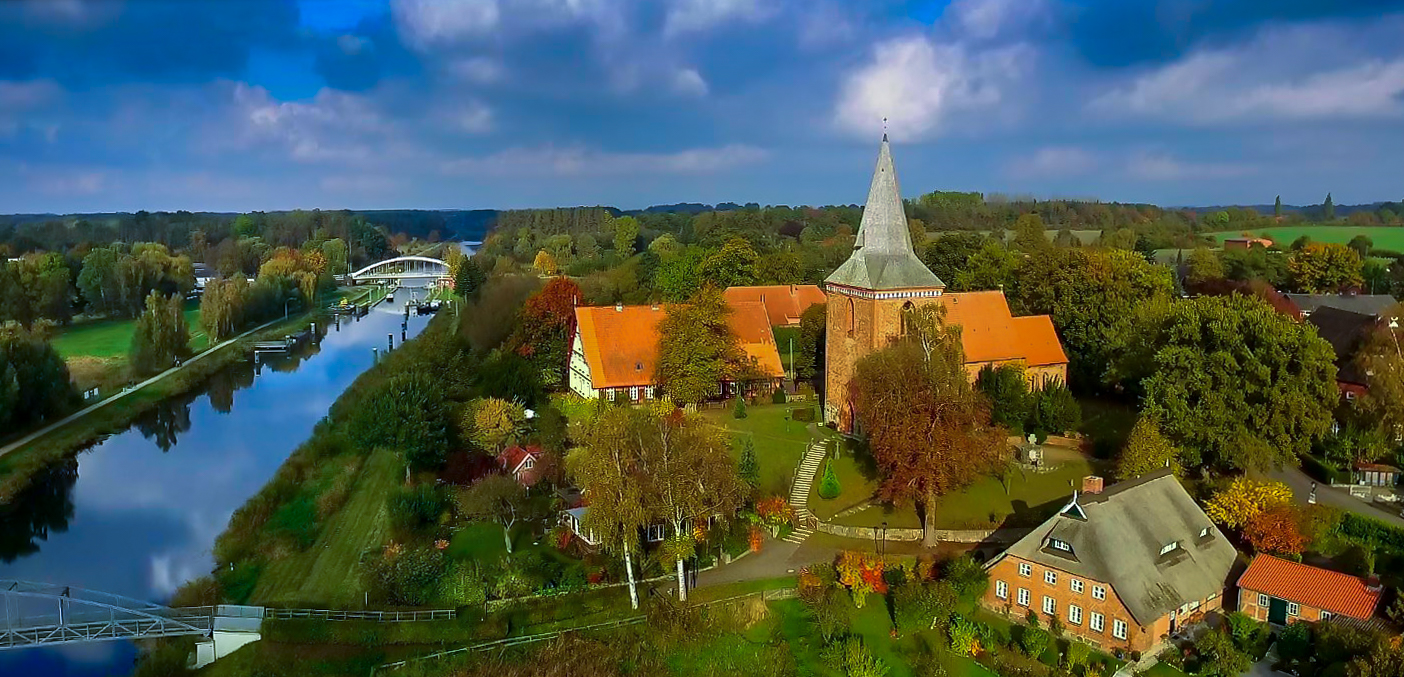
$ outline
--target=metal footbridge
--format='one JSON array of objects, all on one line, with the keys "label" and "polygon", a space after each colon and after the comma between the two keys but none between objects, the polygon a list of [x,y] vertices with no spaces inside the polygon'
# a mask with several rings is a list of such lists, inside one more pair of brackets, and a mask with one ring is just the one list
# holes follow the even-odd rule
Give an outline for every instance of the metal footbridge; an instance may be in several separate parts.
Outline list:
[{"label": "metal footbridge", "polygon": [[447,278],[449,274],[448,264],[440,259],[424,256],[402,256],[374,263],[352,273],[348,276],[353,283],[359,283],[375,281],[400,281],[410,279],[432,279]]},{"label": "metal footbridge", "polygon": [[0,580],[0,600],[4,607],[4,619],[0,631],[0,650],[73,643],[196,635],[211,637],[216,625],[216,619],[223,610],[238,614],[237,607],[226,609],[215,607],[172,608],[127,597],[70,586],[15,580]]}]

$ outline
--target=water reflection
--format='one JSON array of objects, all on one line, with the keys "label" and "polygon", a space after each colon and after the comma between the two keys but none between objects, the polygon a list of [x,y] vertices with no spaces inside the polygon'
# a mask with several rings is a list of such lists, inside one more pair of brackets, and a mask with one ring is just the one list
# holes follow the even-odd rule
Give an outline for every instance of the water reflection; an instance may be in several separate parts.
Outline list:
[{"label": "water reflection", "polygon": [[78,478],[78,461],[74,457],[54,464],[34,477],[32,484],[7,504],[0,507],[0,562],[8,563],[39,551],[38,542],[47,540],[50,534],[66,532],[74,511],[72,493]]}]

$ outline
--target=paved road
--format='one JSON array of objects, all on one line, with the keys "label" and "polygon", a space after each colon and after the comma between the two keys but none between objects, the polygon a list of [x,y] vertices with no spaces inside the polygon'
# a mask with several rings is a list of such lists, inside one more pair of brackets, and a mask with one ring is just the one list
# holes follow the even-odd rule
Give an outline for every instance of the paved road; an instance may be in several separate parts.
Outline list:
[{"label": "paved road", "polygon": [[133,386],[118,394],[100,401],[45,427],[33,432],[14,442],[0,448],[0,458],[55,430],[81,418],[99,409],[139,391],[143,388],[158,382],[180,371],[186,367],[243,338],[286,319],[280,318],[264,324],[218,344],[191,358],[177,367],[173,367]]},{"label": "paved road", "polygon": [[[1333,488],[1319,483],[1316,498],[1318,503],[1335,507],[1359,514],[1375,518],[1396,526],[1404,527],[1404,518],[1397,513],[1382,509],[1374,504],[1354,498],[1345,491]],[[1285,483],[1292,490],[1297,503],[1306,504],[1308,500],[1314,480],[1298,468],[1285,468],[1265,473],[1267,478]]]}]

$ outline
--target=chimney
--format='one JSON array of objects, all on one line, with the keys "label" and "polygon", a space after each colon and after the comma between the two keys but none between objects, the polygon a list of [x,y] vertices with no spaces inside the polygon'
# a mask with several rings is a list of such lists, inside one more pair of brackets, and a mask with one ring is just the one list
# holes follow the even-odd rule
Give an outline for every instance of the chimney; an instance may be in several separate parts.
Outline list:
[{"label": "chimney", "polygon": [[1092,475],[1090,476],[1085,476],[1082,481],[1082,494],[1099,494],[1103,491],[1104,485],[1103,477]]},{"label": "chimney", "polygon": [[622,312],[623,307],[622,303],[616,303],[616,304],[615,308],[616,312]]}]

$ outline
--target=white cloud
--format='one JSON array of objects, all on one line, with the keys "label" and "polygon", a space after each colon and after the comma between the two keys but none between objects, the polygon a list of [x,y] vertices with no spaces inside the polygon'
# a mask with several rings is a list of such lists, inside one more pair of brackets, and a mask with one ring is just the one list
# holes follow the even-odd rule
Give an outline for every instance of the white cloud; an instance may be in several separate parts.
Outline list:
[{"label": "white cloud", "polygon": [[673,90],[682,95],[702,97],[708,95],[709,87],[706,81],[696,69],[690,68],[681,68],[675,74],[673,80]]},{"label": "white cloud", "polygon": [[770,17],[773,13],[773,6],[764,0],[673,0],[666,17],[664,27],[664,35],[672,36],[693,32],[704,31],[723,23],[737,21],[755,23]]},{"label": "white cloud", "polygon": [[[1289,120],[1354,119],[1396,117],[1404,113],[1404,59],[1366,54],[1357,45],[1368,41],[1359,33],[1328,26],[1307,26],[1264,31],[1251,41],[1229,48],[1199,50],[1171,64],[1143,73],[1128,83],[1107,91],[1091,101],[1089,110],[1109,116],[1153,118],[1196,125]],[[1385,21],[1389,25],[1399,28],[1402,22]]]},{"label": "white cloud", "polygon": [[1243,177],[1257,172],[1257,168],[1246,164],[1185,161],[1163,152],[1142,151],[1132,156],[1126,164],[1126,172],[1134,178],[1156,181],[1176,181],[1190,179],[1223,179]]},{"label": "white cloud", "polygon": [[514,176],[579,176],[683,174],[709,174],[760,162],[769,156],[765,150],[749,146],[733,144],[716,148],[699,148],[670,153],[615,153],[590,150],[579,146],[566,148],[547,146],[532,148],[514,148],[483,157],[462,158],[443,163],[445,173],[493,177]]},{"label": "white cloud", "polygon": [[486,36],[497,27],[501,18],[501,10],[497,0],[392,0],[391,5],[392,14],[402,36],[411,44],[422,49],[470,38]]},{"label": "white cloud", "polygon": [[280,145],[291,159],[302,162],[368,162],[377,157],[387,157],[396,147],[385,142],[394,140],[395,126],[379,112],[373,103],[364,95],[323,89],[309,102],[278,102],[263,88],[236,83],[231,92],[237,134],[230,140],[237,144],[274,143]]},{"label": "white cloud", "polygon": [[842,128],[867,137],[874,136],[882,127],[884,117],[893,134],[908,141],[939,133],[943,118],[953,111],[993,108],[1004,100],[1004,89],[1018,79],[1024,68],[1025,50],[1019,46],[974,52],[959,44],[940,44],[920,36],[908,36],[881,43],[875,49],[872,62],[848,74],[841,85],[835,116],[836,123]]},{"label": "white cloud", "polygon": [[497,82],[503,78],[503,68],[500,62],[488,57],[469,57],[451,62],[448,66],[448,71],[457,77],[478,84],[487,84]]},{"label": "white cloud", "polygon": [[491,131],[494,127],[494,113],[488,106],[476,101],[471,101],[464,105],[464,109],[457,117],[457,121],[460,128],[472,134],[481,134]]},{"label": "white cloud", "polygon": [[1044,0],[954,0],[947,6],[942,18],[964,37],[980,40],[989,39],[1013,30],[1047,18],[1048,8]]},{"label": "white cloud", "polygon": [[1015,178],[1053,178],[1068,177],[1086,174],[1097,166],[1098,160],[1094,154],[1082,148],[1071,146],[1049,146],[1038,150],[1030,156],[1016,159],[1007,166],[1006,173]]}]

